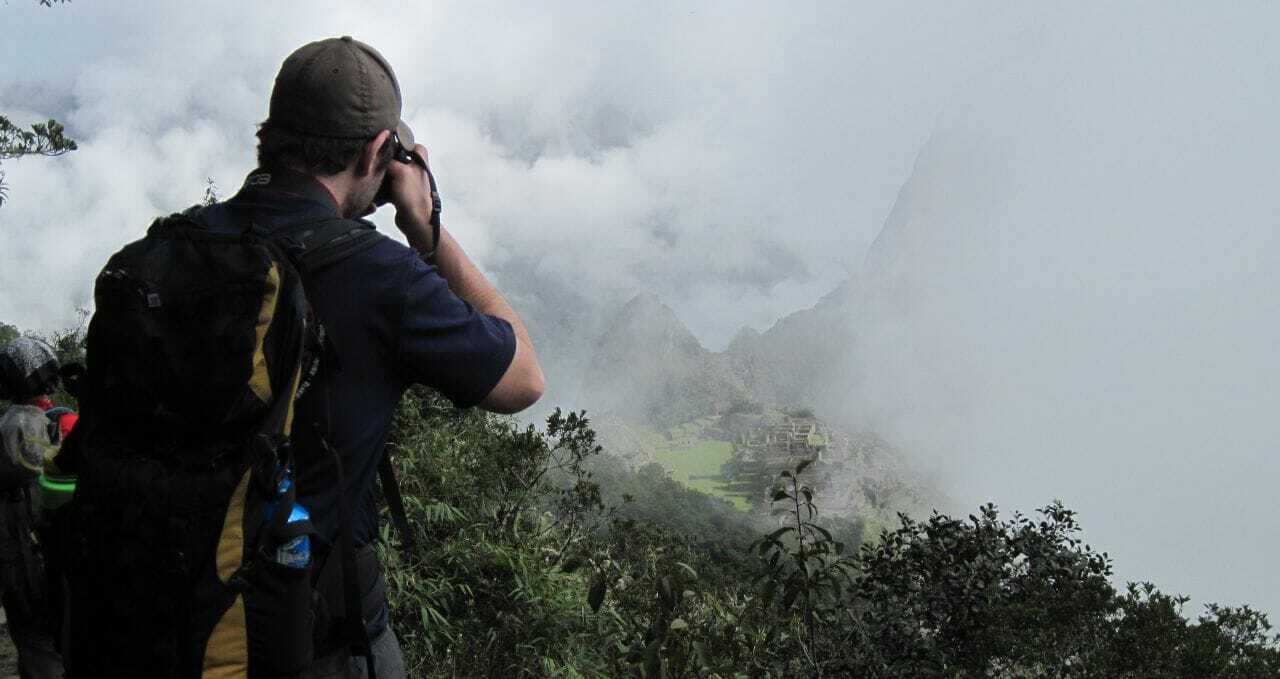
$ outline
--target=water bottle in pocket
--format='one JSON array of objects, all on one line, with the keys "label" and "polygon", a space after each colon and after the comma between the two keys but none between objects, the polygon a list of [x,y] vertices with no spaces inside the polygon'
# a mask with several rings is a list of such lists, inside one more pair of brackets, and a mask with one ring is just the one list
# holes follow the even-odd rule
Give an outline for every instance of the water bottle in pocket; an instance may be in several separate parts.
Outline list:
[{"label": "water bottle in pocket", "polygon": [[[268,547],[252,577],[252,585],[246,596],[246,611],[249,630],[251,666],[265,668],[274,673],[286,674],[300,671],[310,665],[314,656],[313,634],[315,626],[311,577],[312,558],[311,537],[314,532],[309,513],[303,505],[295,501],[289,508],[289,515],[277,534],[265,536]],[[269,531],[275,512],[282,510],[286,498],[290,497],[291,474],[286,471],[275,498],[266,508],[263,517]]]}]

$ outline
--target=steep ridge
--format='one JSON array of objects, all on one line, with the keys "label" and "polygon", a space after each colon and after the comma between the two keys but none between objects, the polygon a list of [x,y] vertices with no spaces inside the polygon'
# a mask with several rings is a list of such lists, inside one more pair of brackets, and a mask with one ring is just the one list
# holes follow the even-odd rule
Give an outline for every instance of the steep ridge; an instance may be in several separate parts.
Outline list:
[{"label": "steep ridge", "polygon": [[709,352],[667,305],[650,293],[635,296],[617,313],[595,345],[585,381],[585,392],[595,412],[639,423],[669,425],[749,407],[818,408],[843,368],[853,332],[847,311],[853,284],[846,283],[820,300],[816,306],[784,317],[763,333],[743,327],[724,352]]},{"label": "steep ridge", "polygon": [[634,297],[615,316],[595,346],[585,381],[586,402],[591,403],[597,414],[635,423],[668,426],[724,411],[746,397],[745,389],[728,368],[726,357],[708,351],[666,305],[653,295],[645,293]]},{"label": "steep ridge", "polygon": [[831,387],[843,379],[854,331],[850,310],[855,284],[848,280],[819,301],[814,307],[796,312],[780,319],[762,334],[745,327],[737,334],[725,352],[731,371],[744,384],[754,402],[782,407],[811,407],[823,413],[823,405],[838,396]]}]

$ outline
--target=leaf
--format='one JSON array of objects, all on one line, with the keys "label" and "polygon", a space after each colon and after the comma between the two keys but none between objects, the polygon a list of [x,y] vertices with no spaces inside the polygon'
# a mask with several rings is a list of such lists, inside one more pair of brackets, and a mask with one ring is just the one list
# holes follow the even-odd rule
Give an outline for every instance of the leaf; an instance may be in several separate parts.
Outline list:
[{"label": "leaf", "polygon": [[766,605],[770,605],[776,593],[778,582],[775,580],[767,580],[761,593],[761,596]]},{"label": "leaf", "polygon": [[772,497],[771,501],[776,502],[785,499],[789,499],[791,496],[787,491],[780,489],[775,491]]},{"label": "leaf", "polygon": [[782,602],[782,607],[786,609],[790,608],[800,593],[801,587],[792,585],[785,590]]},{"label": "leaf", "polygon": [[646,648],[645,653],[644,664],[642,668],[643,676],[656,679],[664,676],[662,669],[660,654],[659,656],[660,645],[656,640]]},{"label": "leaf", "polygon": [[812,458],[803,461],[799,463],[795,469],[795,474],[798,475],[808,468],[812,463],[816,461],[816,458]]},{"label": "leaf", "polygon": [[674,618],[668,627],[672,630],[686,630],[689,626],[687,622],[681,618]]},{"label": "leaf", "polygon": [[698,662],[700,669],[706,669],[710,667],[710,662],[709,657],[705,643],[698,641],[694,641],[692,645],[695,657]]},{"label": "leaf", "polygon": [[598,612],[603,602],[606,591],[606,581],[602,576],[592,585],[588,593],[588,603],[593,612]]},{"label": "leaf", "polygon": [[565,573],[572,573],[582,565],[583,561],[577,557],[572,557],[565,561],[561,566],[561,571]]},{"label": "leaf", "polygon": [[657,593],[668,607],[675,605],[675,596],[671,585],[670,578],[663,576],[658,582]]},{"label": "leaf", "polygon": [[754,546],[759,555],[763,556],[765,554],[772,548],[781,548],[780,544],[777,540],[763,539]]}]

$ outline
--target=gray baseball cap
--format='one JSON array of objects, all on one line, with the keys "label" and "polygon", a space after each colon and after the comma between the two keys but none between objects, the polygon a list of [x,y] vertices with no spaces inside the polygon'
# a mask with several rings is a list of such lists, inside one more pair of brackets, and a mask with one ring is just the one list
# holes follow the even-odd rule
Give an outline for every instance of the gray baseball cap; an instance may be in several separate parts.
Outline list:
[{"label": "gray baseball cap", "polygon": [[271,97],[267,122],[303,134],[346,139],[370,139],[383,130],[395,130],[405,148],[413,148],[414,138],[411,129],[401,120],[402,100],[400,88],[391,66],[379,52],[369,45],[347,36],[307,43],[286,58],[276,78]]}]

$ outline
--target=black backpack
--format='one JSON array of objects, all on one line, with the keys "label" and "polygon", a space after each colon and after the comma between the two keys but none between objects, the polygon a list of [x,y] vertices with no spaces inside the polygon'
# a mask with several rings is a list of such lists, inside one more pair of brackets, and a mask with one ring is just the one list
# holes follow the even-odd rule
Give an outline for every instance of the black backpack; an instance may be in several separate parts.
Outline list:
[{"label": "black backpack", "polygon": [[[281,496],[278,490],[284,471],[295,464],[290,442],[295,402],[324,360],[324,333],[307,304],[304,282],[307,273],[359,252],[381,239],[368,222],[338,219],[295,224],[268,232],[251,224],[234,234],[206,229],[195,209],[154,222],[145,236],[113,255],[95,282],[96,311],[87,332],[87,372],[81,392],[81,418],[63,450],[79,476],[64,559],[72,589],[71,671],[77,678],[131,676],[183,679],[201,677],[271,677],[291,674],[308,666],[333,617],[343,619],[351,647],[372,662],[359,615],[348,516],[333,552],[341,559],[347,611],[328,612],[312,586],[315,573],[274,562],[278,546],[301,534],[312,534],[313,564],[331,549],[307,522],[285,523],[293,505],[293,485]],[[270,521],[264,519],[268,504],[274,504]],[[342,483],[340,461],[333,482]]]}]

